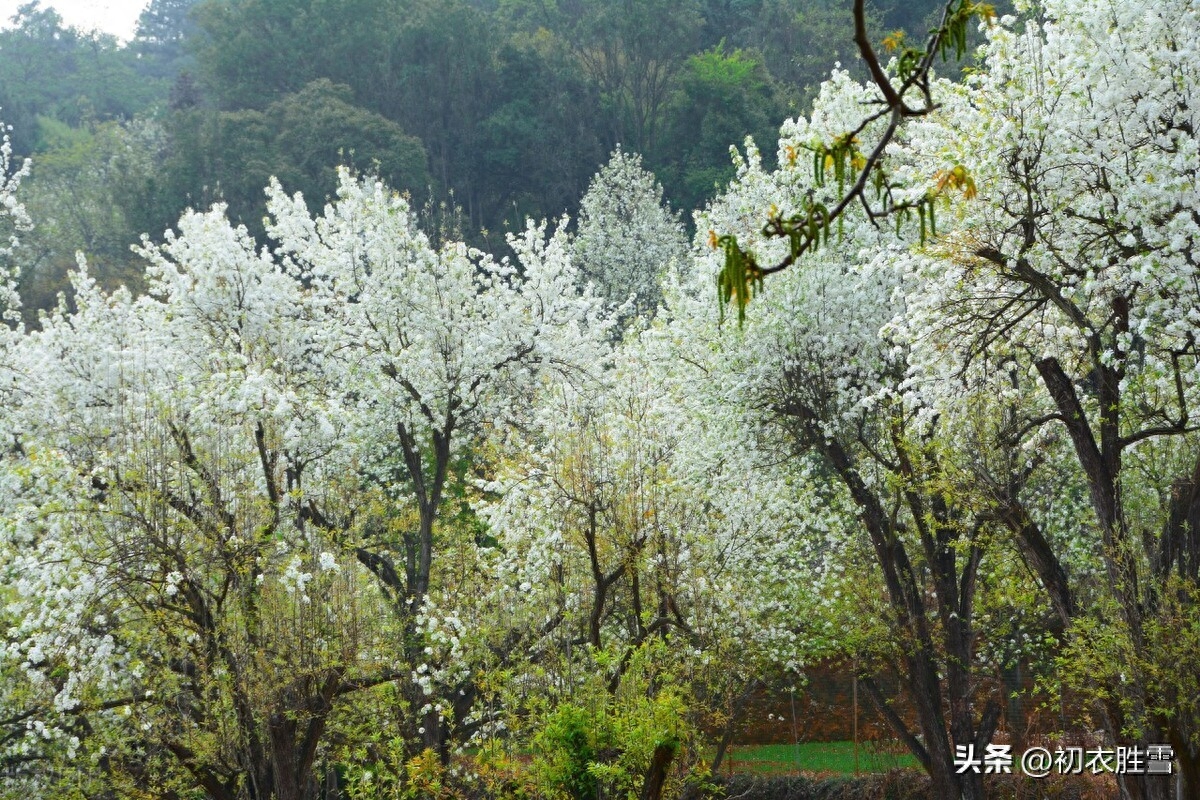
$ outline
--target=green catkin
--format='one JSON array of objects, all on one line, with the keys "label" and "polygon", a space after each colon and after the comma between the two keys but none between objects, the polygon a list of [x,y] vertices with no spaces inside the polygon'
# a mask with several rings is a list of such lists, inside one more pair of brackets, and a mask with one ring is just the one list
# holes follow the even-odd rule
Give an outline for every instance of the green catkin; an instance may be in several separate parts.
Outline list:
[{"label": "green catkin", "polygon": [[763,278],[752,255],[740,249],[734,236],[726,235],[719,238],[717,244],[725,249],[725,266],[717,276],[720,321],[724,322],[725,308],[736,296],[739,326],[745,322],[746,309],[753,288],[761,289]]}]

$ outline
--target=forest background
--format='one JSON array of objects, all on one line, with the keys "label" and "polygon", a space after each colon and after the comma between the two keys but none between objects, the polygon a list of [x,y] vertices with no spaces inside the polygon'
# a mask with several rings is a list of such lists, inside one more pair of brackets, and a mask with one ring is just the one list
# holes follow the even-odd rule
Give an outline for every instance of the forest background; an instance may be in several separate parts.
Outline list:
[{"label": "forest background", "polygon": [[[293,0],[256,0],[235,3],[155,0],[142,13],[135,37],[126,44],[103,34],[72,29],[49,7],[26,4],[0,34],[0,104],[17,156],[36,156],[22,199],[41,224],[23,243],[21,289],[28,323],[66,288],[77,250],[88,255],[95,277],[105,286],[140,283],[139,259],[128,248],[145,232],[157,237],[187,209],[225,202],[231,219],[261,236],[265,184],[274,175],[291,191],[302,191],[315,211],[333,192],[339,163],[373,172],[410,196],[429,227],[497,253],[524,221],[575,213],[591,178],[617,146],[641,155],[675,209],[697,209],[734,175],[728,149],[750,136],[772,143],[783,119],[805,110],[835,62],[857,63],[851,16],[841,3],[812,0],[486,2],[361,0],[334,4]],[[878,31],[906,30],[918,36],[936,24],[937,2],[874,5],[871,20]]]}]

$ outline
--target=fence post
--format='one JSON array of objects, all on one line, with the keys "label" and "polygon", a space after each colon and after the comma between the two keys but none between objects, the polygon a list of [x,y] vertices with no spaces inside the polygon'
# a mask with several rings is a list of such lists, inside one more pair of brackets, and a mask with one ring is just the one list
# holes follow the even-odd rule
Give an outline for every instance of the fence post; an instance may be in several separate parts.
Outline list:
[{"label": "fence post", "polygon": [[856,778],[859,774],[859,758],[858,747],[859,743],[858,730],[858,704],[857,681],[857,659],[855,655],[852,667],[852,688],[853,722],[854,770]]}]

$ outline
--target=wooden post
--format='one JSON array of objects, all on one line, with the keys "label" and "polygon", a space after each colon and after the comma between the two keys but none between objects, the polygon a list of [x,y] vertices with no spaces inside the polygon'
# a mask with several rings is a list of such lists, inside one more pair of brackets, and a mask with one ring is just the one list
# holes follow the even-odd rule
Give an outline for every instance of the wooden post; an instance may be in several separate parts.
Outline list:
[{"label": "wooden post", "polygon": [[800,771],[800,755],[798,739],[798,731],[795,706],[795,686],[793,685],[790,689],[791,712],[793,735],[794,749],[796,769],[797,773]]},{"label": "wooden post", "polygon": [[852,687],[853,721],[854,765],[855,777],[859,775],[858,734],[858,704],[857,681],[857,660],[855,656],[853,663]]}]

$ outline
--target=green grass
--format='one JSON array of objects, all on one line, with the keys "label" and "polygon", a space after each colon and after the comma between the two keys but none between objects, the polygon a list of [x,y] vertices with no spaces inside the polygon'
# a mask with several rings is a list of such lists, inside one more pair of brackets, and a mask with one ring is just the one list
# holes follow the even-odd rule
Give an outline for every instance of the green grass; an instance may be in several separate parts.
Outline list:
[{"label": "green grass", "polygon": [[[732,764],[723,764],[720,771],[724,773],[732,767],[732,772],[764,775],[798,773],[828,773],[853,775],[856,771],[854,742],[840,742],[734,746],[726,756],[727,761],[732,757]],[[876,743],[860,744],[858,748],[857,769],[858,773],[876,773],[898,768],[918,768],[918,763],[912,755],[898,750],[886,751]]]}]

